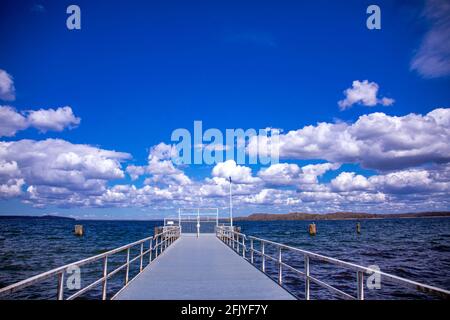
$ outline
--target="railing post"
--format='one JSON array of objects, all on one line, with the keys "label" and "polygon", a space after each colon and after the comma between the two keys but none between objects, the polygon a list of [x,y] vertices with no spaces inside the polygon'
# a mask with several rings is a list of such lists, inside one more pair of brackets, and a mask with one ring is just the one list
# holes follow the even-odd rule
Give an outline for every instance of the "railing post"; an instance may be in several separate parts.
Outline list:
[{"label": "railing post", "polygon": [[108,272],[107,274],[108,266],[108,258],[107,254],[104,258],[103,275],[102,295],[102,300],[106,300],[107,286],[107,278]]},{"label": "railing post", "polygon": [[167,233],[163,233],[162,239],[161,254],[164,250],[165,251],[167,243]]},{"label": "railing post", "polygon": [[253,239],[250,239],[250,255],[252,265],[254,262],[254,254],[253,250],[254,248],[253,243]]},{"label": "railing post", "polygon": [[282,254],[281,247],[279,247],[278,250],[278,282],[281,286],[282,282]]},{"label": "railing post", "polygon": [[65,270],[58,274],[58,279],[57,296],[57,300],[64,300],[64,276]]},{"label": "railing post", "polygon": [[262,240],[261,243],[261,248],[262,252],[261,250],[262,256],[262,271],[265,272],[265,244]]},{"label": "railing post", "polygon": [[155,258],[159,257],[158,256],[158,236],[156,236],[155,239],[156,244],[155,245]]},{"label": "railing post", "polygon": [[232,241],[232,247],[234,251],[235,249],[235,235],[232,231],[231,233]]},{"label": "railing post", "polygon": [[166,237],[165,240],[166,238],[165,245],[165,249],[163,250],[166,250],[169,245],[169,233],[168,233],[164,236]]},{"label": "railing post", "polygon": [[169,235],[167,232],[165,235],[165,243],[164,250],[166,250],[168,246],[168,239]]},{"label": "railing post", "polygon": [[243,235],[242,236],[242,255],[245,259],[245,239]]},{"label": "railing post", "polygon": [[164,237],[163,247],[163,251],[165,251],[167,247],[167,233],[164,233],[163,237]]},{"label": "railing post", "polygon": [[152,248],[153,244],[153,239],[150,239],[149,244],[149,265],[152,261],[152,256],[153,246]]},{"label": "railing post", "polygon": [[359,271],[357,273],[357,299],[360,300],[364,300],[364,279],[363,272]]},{"label": "railing post", "polygon": [[130,262],[129,264],[130,258],[130,248],[127,248],[127,252],[126,265],[125,284],[126,285],[127,285],[129,280],[129,266]]},{"label": "railing post", "polygon": [[310,271],[309,256],[305,255],[304,257],[305,269],[305,298],[306,300],[310,300]]},{"label": "railing post", "polygon": [[234,251],[234,234],[230,231],[229,230],[230,245],[230,246]]},{"label": "railing post", "polygon": [[144,245],[142,241],[140,249],[140,272],[142,272],[143,268],[143,247]]}]

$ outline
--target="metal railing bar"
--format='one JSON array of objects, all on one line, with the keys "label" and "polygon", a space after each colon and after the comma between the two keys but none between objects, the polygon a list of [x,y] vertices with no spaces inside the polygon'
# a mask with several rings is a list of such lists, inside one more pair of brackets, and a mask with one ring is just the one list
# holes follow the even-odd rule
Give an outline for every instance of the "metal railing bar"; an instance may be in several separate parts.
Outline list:
[{"label": "metal railing bar", "polygon": [[142,242],[147,241],[153,237],[149,237],[130,244],[125,245],[121,247],[105,252],[95,256],[89,257],[85,259],[70,263],[60,267],[52,269],[43,273],[34,276],[16,283],[0,289],[0,294],[9,293],[13,293],[23,288],[33,284],[51,277],[61,272],[65,272],[67,268],[75,266],[82,266],[89,263],[94,262],[103,258],[106,256],[115,254],[125,250],[130,247],[134,246]]},{"label": "metal railing bar", "polygon": [[[71,300],[79,296],[88,291],[97,285],[98,285],[104,281],[105,279],[106,278],[102,277],[89,285],[81,289],[77,292],[68,298],[67,300]],[[141,257],[141,255],[138,255],[130,260],[126,263],[120,266],[109,273],[106,277],[107,280],[117,273],[125,268]],[[142,256],[149,252],[152,248],[151,248],[142,254]],[[127,282],[128,283],[136,277],[137,275]],[[142,272],[140,270],[140,272],[138,274]]]},{"label": "metal railing bar", "polygon": [[286,267],[292,271],[297,273],[303,276],[305,276],[307,275],[303,272],[299,270],[294,267],[291,266],[284,262],[281,263],[281,264]]},{"label": "metal railing bar", "polygon": [[233,242],[240,243],[242,242],[238,240],[234,240],[236,239],[232,237],[227,237],[227,236],[224,238],[228,239]]},{"label": "metal railing bar", "polygon": [[107,283],[108,277],[107,279],[108,271],[108,256],[105,256],[104,259],[103,276],[102,293],[102,300],[106,300],[107,292]]},{"label": "metal railing bar", "polygon": [[57,299],[59,300],[63,300],[64,298],[64,272],[62,272],[58,274],[58,282],[57,295]]},{"label": "metal railing bar", "polygon": [[125,265],[126,265],[126,273],[125,284],[129,283],[128,282],[129,273],[130,257],[130,248],[128,248],[127,251],[127,261]]},{"label": "metal railing bar", "polygon": [[[296,273],[297,273],[302,276],[305,276],[305,273],[288,264],[284,262],[281,262],[281,265],[288,268],[290,270]],[[278,262],[278,260],[270,255],[265,254],[263,255],[273,261]],[[259,251],[255,249],[253,249],[253,252],[257,253],[262,256],[262,253]]]},{"label": "metal railing bar", "polygon": [[[296,272],[305,276],[308,286],[310,280],[335,292],[344,297],[349,298],[356,299],[356,298],[319,280],[307,275],[293,267],[282,262],[280,258],[273,257],[265,253],[265,244],[271,245],[275,246],[279,250],[284,249],[293,251],[297,253],[301,253],[305,258],[305,263],[307,260],[307,272],[309,275],[309,262],[310,258],[352,270],[357,272],[359,281],[358,294],[360,299],[364,298],[362,278],[364,273],[377,274],[384,277],[389,282],[397,283],[399,285],[411,288],[423,293],[433,294],[447,299],[450,298],[450,291],[403,278],[377,270],[325,256],[290,246],[252,236],[248,237],[244,234],[225,229],[224,227],[219,227],[216,231],[217,236],[225,243],[229,245],[232,243],[234,248],[234,242],[238,243],[237,251],[239,251],[239,243],[246,251],[245,241],[239,242],[239,236],[237,242],[234,235],[238,234],[251,242],[251,261],[253,261],[253,254],[256,253],[260,255],[262,259],[262,271],[265,272],[265,257],[278,263],[278,267],[285,266]],[[261,242],[261,251],[255,249],[253,245],[254,240]],[[309,288],[307,288],[306,298],[309,299]],[[279,275],[280,278],[280,270]]]},{"label": "metal railing bar", "polygon": [[81,289],[72,295],[67,298],[67,300],[72,300],[78,297],[104,281],[104,277],[101,278],[93,282],[87,286]]},{"label": "metal railing bar", "polygon": [[[172,227],[176,229],[169,229],[153,236],[142,239],[125,245],[88,258],[73,262],[50,270],[23,280],[0,289],[0,295],[15,293],[15,292],[39,282],[46,280],[56,275],[58,279],[57,298],[63,298],[64,293],[61,284],[64,279],[64,275],[67,269],[74,266],[78,267],[104,259],[104,276],[85,287],[81,289],[76,293],[68,297],[73,299],[102,282],[104,283],[103,296],[105,298],[106,283],[108,278],[133,262],[156,249],[156,246],[152,246],[152,240],[165,238],[164,242],[170,241],[166,248],[180,237],[179,227]],[[132,248],[140,244],[142,250],[144,243],[147,241],[151,242],[148,250],[145,251],[141,250],[141,254],[131,260],[117,269],[110,273],[107,273],[107,257],[126,250],[128,251]],[[175,238],[175,240],[170,240],[171,238]]]},{"label": "metal railing bar", "polygon": [[130,264],[133,260],[130,260],[130,263],[127,263],[124,264],[115,269],[109,273],[108,272],[107,279],[109,279],[110,278],[117,273],[122,270],[126,267],[129,267]]},{"label": "metal railing bar", "polygon": [[[119,267],[113,271],[108,274],[108,278],[110,278],[115,274],[124,268],[127,264],[126,262],[125,264]],[[148,253],[151,249],[146,250],[148,251],[144,251],[142,255],[140,254],[132,259],[130,260],[128,264],[132,264],[135,261]],[[153,261],[151,261],[131,279],[127,282],[129,283],[141,273],[144,271],[145,267],[149,266]],[[127,286],[125,285],[121,290],[125,287]]]},{"label": "metal railing bar", "polygon": [[[140,255],[139,255],[130,260],[129,261],[129,262],[122,265],[110,272],[106,275],[106,280],[109,279],[123,269],[128,266],[135,261],[140,258]],[[77,297],[83,293],[87,291],[96,285],[97,285],[105,280],[105,277],[103,277],[95,281],[89,285],[79,291],[70,297]]]},{"label": "metal railing bar", "polygon": [[263,256],[270,259],[271,260],[277,262],[278,260],[278,259],[268,254],[262,253],[262,252],[255,249],[253,249],[254,252],[260,254],[258,255]]},{"label": "metal railing bar", "polygon": [[380,271],[358,265],[333,258],[314,253],[308,251],[293,247],[277,243],[269,240],[265,240],[257,237],[249,236],[248,238],[264,242],[276,246],[280,246],[286,249],[298,252],[320,261],[324,261],[329,263],[347,268],[357,272],[360,271],[373,274],[374,273],[378,274],[391,281],[392,282],[407,286],[415,289],[424,293],[434,293],[448,298],[450,295],[450,291],[432,286],[420,283]]},{"label": "metal railing bar", "polygon": [[143,266],[143,249],[144,251],[143,243],[141,243],[140,246],[140,256],[139,254],[140,262],[140,272],[142,272]]},{"label": "metal railing bar", "polygon": [[252,238],[255,240],[259,241],[279,247],[297,252],[315,259],[321,261],[323,261],[349,268],[355,271],[361,271],[365,272],[369,270],[368,268],[351,263],[318,254],[301,249],[282,244],[277,243],[272,241],[251,236],[248,238]]},{"label": "metal railing bar", "polygon": [[[105,280],[104,276],[85,287],[81,289],[77,292],[68,298],[68,300],[75,298],[81,295],[93,287],[99,284]],[[139,258],[140,258],[140,255],[139,255],[130,260],[129,261],[129,262],[122,265],[107,274],[106,279],[110,278],[123,269],[128,266]]]},{"label": "metal railing bar", "polygon": [[346,299],[352,300],[356,300],[356,298],[324,282],[318,279],[311,276],[309,276],[310,281],[315,283],[318,284],[318,285],[328,289],[333,292],[341,296]]}]

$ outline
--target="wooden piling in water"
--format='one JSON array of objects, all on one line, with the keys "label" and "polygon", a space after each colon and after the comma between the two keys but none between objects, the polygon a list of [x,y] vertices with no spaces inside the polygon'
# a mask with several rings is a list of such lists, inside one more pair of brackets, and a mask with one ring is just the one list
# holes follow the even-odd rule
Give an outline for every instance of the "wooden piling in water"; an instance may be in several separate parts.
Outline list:
[{"label": "wooden piling in water", "polygon": [[75,225],[74,232],[76,236],[83,236],[83,226],[81,225]]},{"label": "wooden piling in water", "polygon": [[315,223],[311,223],[313,224],[309,224],[309,234],[312,235],[316,235],[317,231],[317,229]]},{"label": "wooden piling in water", "polygon": [[356,224],[356,231],[359,235],[361,232],[361,226],[359,222]]}]

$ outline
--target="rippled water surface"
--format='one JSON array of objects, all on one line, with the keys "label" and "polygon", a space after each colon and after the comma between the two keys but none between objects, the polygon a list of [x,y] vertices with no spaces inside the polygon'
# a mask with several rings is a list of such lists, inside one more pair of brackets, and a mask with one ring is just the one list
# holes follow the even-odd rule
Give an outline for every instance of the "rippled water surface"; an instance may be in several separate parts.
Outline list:
[{"label": "rippled water surface", "polygon": [[[385,272],[450,290],[450,218],[431,218],[427,219],[400,219],[360,220],[362,232],[358,235],[355,231],[356,221],[316,221],[318,232],[316,236],[309,236],[307,232],[309,221],[245,222],[238,222],[244,233],[267,239],[366,266],[377,265]],[[28,219],[0,219],[0,288],[55,267],[91,256],[152,235],[154,227],[162,223],[155,221],[76,221]],[[333,285],[354,296],[356,289],[356,275],[352,272],[312,260],[311,265],[311,274],[321,280]],[[410,299],[429,298],[411,290],[392,285],[381,279],[381,290],[366,290],[366,297],[376,299]],[[52,279],[42,284],[30,287],[14,295],[13,298],[54,298],[56,291],[56,279]],[[304,280],[291,272],[285,271],[284,276],[285,285],[294,293],[302,298],[304,290]],[[82,268],[82,287],[101,276],[103,263],[99,262]],[[112,296],[123,284],[124,274],[120,272],[108,282],[108,295]],[[303,271],[303,256],[284,253],[283,259]],[[312,298],[329,299],[334,298],[326,289],[311,285]],[[83,224],[85,232],[84,237],[76,237],[73,233],[74,224]],[[86,299],[99,298],[101,288],[97,288],[82,297]],[[110,262],[111,269],[125,260],[125,255],[119,255]],[[275,277],[276,267],[273,263],[267,262],[268,269]],[[132,274],[136,273],[139,267],[139,260],[131,268]],[[139,248],[131,254],[138,254]]]}]

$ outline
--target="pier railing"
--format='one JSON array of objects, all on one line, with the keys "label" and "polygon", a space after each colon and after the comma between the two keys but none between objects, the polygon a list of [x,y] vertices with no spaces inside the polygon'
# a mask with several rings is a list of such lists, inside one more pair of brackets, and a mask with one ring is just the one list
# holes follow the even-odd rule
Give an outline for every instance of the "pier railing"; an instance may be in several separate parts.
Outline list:
[{"label": "pier railing", "polygon": [[[0,297],[12,294],[32,285],[34,285],[55,277],[58,279],[56,299],[60,300],[64,300],[64,279],[66,271],[75,267],[79,267],[99,261],[103,261],[103,276],[95,281],[77,291],[65,299],[72,300],[82,295],[97,286],[102,285],[102,299],[106,301],[107,295],[107,288],[108,280],[120,271],[125,270],[124,288],[129,282],[130,266],[134,261],[140,260],[139,270],[138,274],[142,272],[144,268],[144,257],[148,255],[147,266],[162,253],[174,242],[180,237],[180,229],[177,225],[173,227],[165,227],[163,232],[154,235],[106,252],[53,269],[0,289]],[[112,271],[108,271],[108,261],[111,256],[126,251],[126,262]],[[130,253],[131,249],[140,245],[140,253],[134,257],[130,257]],[[144,243],[148,243],[148,249],[144,250]]]},{"label": "pier railing", "polygon": [[[251,236],[247,236],[242,233],[234,231],[231,227],[224,227],[220,226],[216,228],[216,236],[222,241],[255,266],[255,254],[261,258],[261,271],[268,275],[266,268],[266,261],[270,260],[275,262],[277,266],[277,281],[280,286],[283,286],[283,270],[287,269],[291,271],[304,279],[305,283],[305,289],[304,296],[306,300],[310,300],[310,286],[311,282],[329,290],[337,296],[344,299],[355,300],[364,300],[364,274],[377,274],[384,278],[383,280],[427,294],[432,294],[444,299],[450,299],[450,291],[417,282],[403,278],[377,270],[311,252],[279,243]],[[356,272],[355,279],[357,286],[356,296],[347,293],[329,284],[318,279],[311,275],[310,268],[311,263],[313,260],[329,263],[335,266],[344,268]],[[304,259],[304,269],[300,270],[286,263],[283,259],[283,253],[288,251],[303,255]],[[269,246],[277,252],[275,257],[266,253]],[[255,249],[255,243],[259,244],[259,250]]]}]

